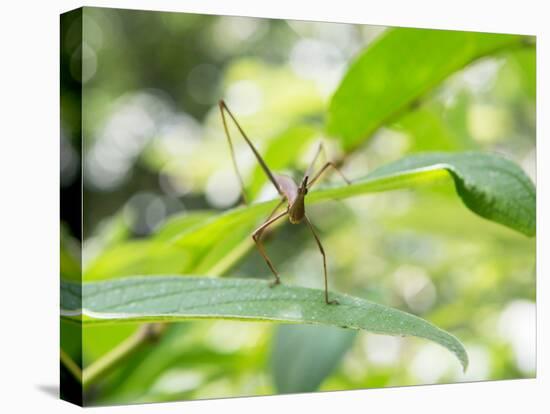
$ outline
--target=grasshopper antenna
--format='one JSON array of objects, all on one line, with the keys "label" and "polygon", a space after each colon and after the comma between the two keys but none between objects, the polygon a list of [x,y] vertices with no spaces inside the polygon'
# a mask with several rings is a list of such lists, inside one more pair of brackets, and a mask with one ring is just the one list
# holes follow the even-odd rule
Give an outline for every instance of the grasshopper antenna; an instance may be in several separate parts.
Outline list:
[{"label": "grasshopper antenna", "polygon": [[221,115],[225,133],[228,140],[229,145],[234,168],[238,176],[241,188],[242,197],[246,205],[248,202],[248,198],[247,198],[243,179],[238,168],[234,149],[227,124],[225,113],[227,113],[234,123],[243,138],[251,149],[255,156],[261,167],[280,195],[284,195],[278,183],[265,162],[243,130],[238,122],[223,100],[219,100],[219,106]]},{"label": "grasshopper antenna", "polygon": [[248,204],[248,200],[245,189],[244,182],[239,170],[232,141],[230,135],[224,113],[224,108],[226,108],[224,101],[220,99],[219,106],[221,115],[224,129],[228,142],[233,165],[235,171],[238,177],[241,190],[242,197],[245,204]]}]

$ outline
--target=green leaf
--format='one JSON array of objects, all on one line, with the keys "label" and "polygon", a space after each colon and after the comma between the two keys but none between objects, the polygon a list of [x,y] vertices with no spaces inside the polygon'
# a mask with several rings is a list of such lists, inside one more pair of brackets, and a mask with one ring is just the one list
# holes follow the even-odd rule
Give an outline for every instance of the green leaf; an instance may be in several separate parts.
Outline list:
[{"label": "green leaf", "polygon": [[277,330],[273,342],[273,348],[271,358],[271,363],[275,385],[279,393],[299,393],[316,391],[325,378],[335,369],[353,343],[356,336],[356,331],[328,326],[286,325],[282,325]]},{"label": "green leaf", "polygon": [[215,215],[213,211],[203,210],[205,211],[197,210],[198,211],[187,212],[170,217],[159,229],[153,236],[155,240],[162,241],[166,241],[193,228],[196,225]]},{"label": "green leaf", "polygon": [[86,280],[96,280],[138,274],[142,275],[160,273],[179,272],[187,267],[193,259],[191,253],[183,250],[177,246],[163,241],[142,239],[138,240],[131,240],[112,247],[93,260],[85,269],[83,279]]},{"label": "green leaf", "polygon": [[453,180],[458,194],[466,206],[475,213],[485,218],[501,224],[523,233],[528,236],[534,236],[536,231],[536,194],[534,185],[522,169],[512,162],[500,156],[494,154],[473,152],[463,153],[429,153],[410,156],[377,169],[363,182],[364,187],[375,183],[388,189],[411,185],[435,177],[442,172],[449,174]]},{"label": "green leaf", "polygon": [[221,275],[249,250],[252,245],[251,234],[261,219],[266,217],[276,204],[275,200],[252,205],[247,207],[230,210],[204,223],[192,231],[172,239],[172,244],[192,255],[193,259],[185,269],[183,273],[193,273],[200,274]]},{"label": "green leaf", "polygon": [[350,67],[331,100],[328,112],[327,128],[330,134],[341,138],[344,148],[348,151],[352,151],[372,136],[375,131],[383,125],[393,120],[439,84],[445,78],[478,58],[495,53],[503,49],[520,45],[525,37],[514,35],[403,28],[397,28],[389,31],[357,57]]},{"label": "green leaf", "polygon": [[[218,278],[170,276],[120,278],[110,281],[87,283],[82,285],[82,311],[84,324],[132,321],[179,321],[193,319],[221,319],[314,324],[364,330],[380,334],[414,336],[427,339],[440,344],[456,355],[465,370],[468,364],[468,358],[464,347],[455,337],[420,318],[402,311],[371,302],[364,299],[341,294],[331,293],[331,297],[339,301],[340,305],[327,305],[324,301],[324,294],[322,290],[282,285],[272,289],[266,281],[251,279]],[[80,311],[78,293],[75,283],[62,283],[61,294],[62,315],[74,315]]]},{"label": "green leaf", "polygon": [[111,246],[87,264],[84,269],[84,280],[96,280],[138,274],[151,274],[158,273],[183,272],[189,266],[192,259],[191,255],[176,246],[167,242],[177,236],[181,237],[199,225],[205,222],[214,215],[214,211],[192,211],[172,216],[154,233],[150,239],[130,240]]}]

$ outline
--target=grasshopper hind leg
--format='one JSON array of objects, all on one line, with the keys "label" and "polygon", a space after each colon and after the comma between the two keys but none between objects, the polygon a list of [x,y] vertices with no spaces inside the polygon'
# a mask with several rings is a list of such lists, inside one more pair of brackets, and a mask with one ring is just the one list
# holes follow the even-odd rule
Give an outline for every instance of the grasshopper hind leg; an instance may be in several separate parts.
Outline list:
[{"label": "grasshopper hind leg", "polygon": [[276,207],[266,221],[252,233],[252,238],[264,260],[270,269],[276,279],[269,286],[273,287],[281,283],[279,274],[267,254],[261,241],[261,237],[266,228],[284,216],[288,213],[286,210],[273,217],[278,208],[281,206],[284,201],[284,198]]},{"label": "grasshopper hind leg", "polygon": [[324,249],[318,236],[315,231],[313,226],[305,214],[304,216],[304,220],[310,229],[315,239],[321,253],[323,260],[324,279],[325,293],[325,302],[329,305],[334,304],[336,305],[340,303],[335,299],[329,301],[328,290],[328,279],[326,259],[326,255]]}]

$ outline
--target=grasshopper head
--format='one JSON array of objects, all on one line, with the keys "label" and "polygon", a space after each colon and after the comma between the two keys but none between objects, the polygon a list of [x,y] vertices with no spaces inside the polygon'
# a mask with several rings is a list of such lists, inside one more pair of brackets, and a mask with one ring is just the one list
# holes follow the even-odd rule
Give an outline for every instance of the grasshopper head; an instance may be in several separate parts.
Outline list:
[{"label": "grasshopper head", "polygon": [[300,194],[306,195],[308,192],[308,187],[307,189],[308,182],[308,178],[310,178],[306,175],[303,179],[298,190]]}]

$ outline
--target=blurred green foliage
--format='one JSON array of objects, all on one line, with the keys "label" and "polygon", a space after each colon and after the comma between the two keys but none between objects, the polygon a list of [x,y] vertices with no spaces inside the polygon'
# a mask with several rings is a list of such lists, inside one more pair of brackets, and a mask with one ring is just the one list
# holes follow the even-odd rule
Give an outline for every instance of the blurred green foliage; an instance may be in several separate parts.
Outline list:
[{"label": "blurred green foliage", "polygon": [[[80,82],[70,62],[82,62],[84,208],[82,258],[87,280],[166,272],[269,277],[269,271],[256,251],[251,251],[248,226],[214,220],[222,211],[237,204],[239,192],[215,102],[223,96],[272,168],[292,174],[305,169],[319,138],[324,138],[331,159],[345,160],[343,170],[350,179],[363,177],[375,168],[419,151],[495,151],[514,161],[535,181],[535,50],[532,38],[309,22],[88,8],[84,10],[82,47],[66,41],[61,93],[67,116],[62,121],[62,148],[67,149],[62,192],[79,185],[76,170],[80,141],[74,109],[78,107]],[[458,202],[451,181],[435,185],[314,204],[308,210],[327,250],[331,288],[419,315],[462,339],[470,357],[470,369],[464,374],[450,353],[424,341],[362,333],[341,339],[314,327],[282,327],[252,322],[206,321],[171,324],[157,345],[140,350],[86,392],[88,404],[147,402],[323,390],[333,390],[535,376],[535,240],[477,216]],[[322,288],[321,260],[307,228],[283,223],[266,237],[267,248],[287,284]],[[83,366],[93,363],[138,330],[138,324],[83,328]],[[79,229],[68,219],[62,233],[62,277],[77,279]],[[244,145],[237,144],[237,154],[250,191],[260,202],[273,196]],[[373,70],[359,80],[371,86],[383,86],[371,102],[353,101],[353,114],[340,101],[361,91],[348,68],[364,65]],[[64,25],[66,39],[73,37],[77,23]],[[412,90],[400,82],[422,79]],[[79,361],[78,346],[65,350]],[[362,62],[374,49],[378,60]],[[344,91],[332,96],[343,78]],[[255,214],[269,213],[260,203]],[[288,346],[309,351],[287,352]],[[176,245],[165,243],[177,235]],[[300,373],[285,367],[303,367]],[[192,229],[211,221],[198,232]],[[432,43],[422,41],[428,32]],[[446,37],[454,39],[447,49]]]}]

